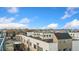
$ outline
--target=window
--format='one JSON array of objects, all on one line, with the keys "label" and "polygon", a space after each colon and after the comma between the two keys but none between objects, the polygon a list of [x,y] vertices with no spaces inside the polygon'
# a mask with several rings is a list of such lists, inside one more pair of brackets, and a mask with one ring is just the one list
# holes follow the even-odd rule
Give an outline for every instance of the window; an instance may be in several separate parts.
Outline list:
[{"label": "window", "polygon": [[73,35],[74,37],[74,34]]},{"label": "window", "polygon": [[45,35],[44,36],[45,38]]},{"label": "window", "polygon": [[63,50],[63,51],[67,51],[67,48],[66,48],[64,49]]},{"label": "window", "polygon": [[34,43],[34,47],[36,50],[36,45]]},{"label": "window", "polygon": [[48,38],[48,35],[47,36]]},{"label": "window", "polygon": [[61,49],[58,50],[61,51]]},{"label": "window", "polygon": [[51,37],[51,35],[48,36]]},{"label": "window", "polygon": [[31,41],[30,43],[30,47],[32,45]]},{"label": "window", "polygon": [[71,51],[71,48],[68,50]]},{"label": "window", "polygon": [[27,43],[28,45],[28,40]]},{"label": "window", "polygon": [[39,45],[39,43],[36,44]]}]

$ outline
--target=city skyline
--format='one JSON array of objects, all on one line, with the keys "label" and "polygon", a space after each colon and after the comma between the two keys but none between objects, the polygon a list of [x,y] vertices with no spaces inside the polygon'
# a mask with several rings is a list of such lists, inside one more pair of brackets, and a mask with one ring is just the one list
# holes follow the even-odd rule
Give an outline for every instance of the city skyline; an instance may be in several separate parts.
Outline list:
[{"label": "city skyline", "polygon": [[79,12],[79,8],[74,7],[70,8],[72,7],[7,7],[5,8],[1,7],[0,10],[0,28],[28,28],[33,29],[31,28],[44,29],[49,29],[47,28],[54,29],[69,29],[70,28],[75,29],[79,29],[79,16],[78,18]]}]

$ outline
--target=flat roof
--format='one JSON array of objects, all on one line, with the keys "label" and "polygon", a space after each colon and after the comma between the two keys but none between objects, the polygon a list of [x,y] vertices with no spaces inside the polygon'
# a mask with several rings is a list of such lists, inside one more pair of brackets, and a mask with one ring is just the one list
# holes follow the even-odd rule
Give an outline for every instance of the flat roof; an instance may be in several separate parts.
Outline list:
[{"label": "flat roof", "polygon": [[28,37],[34,38],[38,40],[43,41],[49,43],[53,43],[53,39],[42,39],[39,37],[34,37],[30,36]]}]

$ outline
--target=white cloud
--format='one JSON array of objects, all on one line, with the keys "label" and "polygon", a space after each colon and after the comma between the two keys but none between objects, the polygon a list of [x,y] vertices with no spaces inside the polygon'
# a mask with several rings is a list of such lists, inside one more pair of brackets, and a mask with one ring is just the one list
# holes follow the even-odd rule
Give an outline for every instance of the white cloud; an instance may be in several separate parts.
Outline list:
[{"label": "white cloud", "polygon": [[17,13],[18,12],[18,8],[14,7],[11,7],[7,8],[7,11],[10,13]]},{"label": "white cloud", "polygon": [[79,20],[75,19],[74,20],[65,24],[64,28],[70,29],[73,28],[79,28]]},{"label": "white cloud", "polygon": [[26,28],[26,26],[22,24],[14,23],[9,23],[5,24],[0,24],[0,29],[6,29],[4,28],[9,29],[13,29],[18,28],[16,29],[21,28]]},{"label": "white cloud", "polygon": [[61,17],[61,19],[65,19],[71,17],[76,14],[78,13],[75,9],[77,8],[73,7],[70,7],[72,8],[67,8],[67,11],[66,9],[65,13],[63,17]]},{"label": "white cloud", "polygon": [[16,18],[10,17],[12,18],[2,17],[0,19],[0,23],[10,23],[16,20],[14,19]]},{"label": "white cloud", "polygon": [[31,21],[27,18],[24,18],[20,20],[22,21],[18,22],[22,24],[27,24]]},{"label": "white cloud", "polygon": [[57,23],[54,23],[50,24],[46,27],[51,29],[55,29],[59,26],[58,25]]},{"label": "white cloud", "polygon": [[52,23],[50,24],[46,25],[48,26],[42,26],[40,28],[40,26],[33,29],[39,28],[37,29],[57,29],[58,28],[58,24],[56,23]]},{"label": "white cloud", "polygon": [[18,21],[20,22],[16,22],[16,19],[12,17],[8,18],[9,17],[1,17],[0,20],[0,29],[6,28],[10,29],[9,28],[11,29],[12,27],[12,29],[17,28],[26,28],[29,22],[29,19],[28,18],[24,18],[20,20]]}]

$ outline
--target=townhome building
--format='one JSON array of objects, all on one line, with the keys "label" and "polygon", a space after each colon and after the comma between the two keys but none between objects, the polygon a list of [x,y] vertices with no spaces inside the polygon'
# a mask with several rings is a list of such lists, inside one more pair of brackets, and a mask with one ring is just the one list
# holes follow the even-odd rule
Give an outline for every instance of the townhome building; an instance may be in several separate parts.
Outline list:
[{"label": "townhome building", "polygon": [[45,30],[41,31],[37,31],[27,32],[27,35],[16,35],[16,39],[22,42],[24,44],[23,48],[24,46],[25,50],[38,51],[71,51],[72,49],[72,38],[71,37],[68,33],[64,32],[66,33],[60,32],[57,33],[56,31],[56,33],[52,31],[46,31],[48,30],[44,31]]},{"label": "townhome building", "polygon": [[72,38],[72,51],[79,51],[79,32],[75,31],[71,32],[69,32],[69,34]]}]

